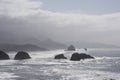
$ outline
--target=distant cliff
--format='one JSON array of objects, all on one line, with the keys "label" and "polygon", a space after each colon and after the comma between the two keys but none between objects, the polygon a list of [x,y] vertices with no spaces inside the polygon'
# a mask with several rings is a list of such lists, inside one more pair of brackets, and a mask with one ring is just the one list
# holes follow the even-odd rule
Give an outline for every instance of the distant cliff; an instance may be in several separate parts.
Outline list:
[{"label": "distant cliff", "polygon": [[48,49],[44,48],[31,44],[18,45],[16,44],[0,44],[0,50],[7,51],[44,51]]}]

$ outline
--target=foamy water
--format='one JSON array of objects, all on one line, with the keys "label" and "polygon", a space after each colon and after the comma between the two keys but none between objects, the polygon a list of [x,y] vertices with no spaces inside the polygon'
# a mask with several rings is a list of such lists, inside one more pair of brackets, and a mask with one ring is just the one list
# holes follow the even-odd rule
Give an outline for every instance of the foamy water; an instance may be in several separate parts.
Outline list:
[{"label": "foamy water", "polygon": [[[107,49],[109,50],[89,50],[87,53],[92,55],[96,57],[96,59],[85,60],[77,61],[71,61],[69,60],[71,56],[72,52],[61,50],[51,51],[33,52],[29,52],[29,53],[32,58],[33,59],[25,60],[18,61],[13,59],[16,53],[15,52],[9,53],[11,60],[6,60],[0,61],[0,80],[113,80],[120,80],[120,50],[111,50]],[[57,54],[64,53],[68,59],[66,60],[55,60],[54,57]],[[79,52],[85,52],[84,50],[80,50]],[[109,54],[111,55],[109,56],[105,56]],[[115,53],[115,54],[113,53],[114,51]],[[111,56],[114,55],[113,57]]]}]

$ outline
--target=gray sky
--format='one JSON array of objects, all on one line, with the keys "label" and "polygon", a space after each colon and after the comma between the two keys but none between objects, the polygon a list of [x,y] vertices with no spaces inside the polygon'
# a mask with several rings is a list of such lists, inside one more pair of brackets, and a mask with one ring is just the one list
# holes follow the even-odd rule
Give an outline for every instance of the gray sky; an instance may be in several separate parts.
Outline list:
[{"label": "gray sky", "polygon": [[[63,42],[66,41],[80,41],[95,42],[111,44],[118,45],[120,46],[120,36],[119,38],[120,30],[120,4],[119,6],[120,1],[118,0],[0,0],[0,30],[2,31],[6,31],[12,34],[13,34],[17,39],[18,35],[24,37],[28,36],[36,38],[41,39],[44,37],[46,37],[54,39],[54,40]],[[10,34],[6,35],[9,36],[9,35]]]},{"label": "gray sky", "polygon": [[120,1],[118,0],[39,0],[37,1],[41,1],[43,2],[43,6],[42,8],[46,10],[55,11],[69,12],[73,12],[73,13],[75,12],[89,14],[103,14],[110,13],[119,12],[120,10]]}]

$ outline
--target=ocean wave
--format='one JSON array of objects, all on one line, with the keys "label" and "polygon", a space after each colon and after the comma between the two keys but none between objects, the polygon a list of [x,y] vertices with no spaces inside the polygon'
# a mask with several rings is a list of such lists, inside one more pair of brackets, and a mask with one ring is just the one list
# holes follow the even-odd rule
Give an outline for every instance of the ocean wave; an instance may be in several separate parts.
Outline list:
[{"label": "ocean wave", "polygon": [[5,72],[0,72],[0,80],[16,80],[13,78],[18,78],[20,76],[18,76],[13,73]]}]

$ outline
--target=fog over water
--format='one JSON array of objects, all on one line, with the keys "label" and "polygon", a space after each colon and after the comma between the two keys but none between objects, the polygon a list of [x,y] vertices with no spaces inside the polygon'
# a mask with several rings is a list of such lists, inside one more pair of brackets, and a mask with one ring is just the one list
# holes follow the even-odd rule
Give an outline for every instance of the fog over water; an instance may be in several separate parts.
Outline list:
[{"label": "fog over water", "polygon": [[[120,12],[109,13],[101,14],[87,14],[64,12],[56,12],[54,11],[44,10],[44,3],[42,3],[42,1],[20,0],[22,1],[14,0],[12,1],[8,0],[4,0],[6,1],[1,0],[0,3],[0,42],[9,43],[19,43],[34,42],[37,40],[42,40],[51,39],[55,41],[64,43],[73,41],[76,42],[76,41],[83,42],[81,41],[87,42],[91,42],[109,44],[116,45],[120,46],[120,44],[119,40],[120,40],[119,36],[120,30],[119,25],[120,27],[119,19],[120,21]],[[20,6],[17,5],[19,4]]]},{"label": "fog over water", "polygon": [[[58,0],[4,0],[0,0],[0,60],[0,75],[0,80],[120,80],[120,36],[119,38],[120,30],[120,0]],[[62,54],[62,56],[65,56],[64,59],[54,59],[56,55],[60,55],[58,54]],[[72,49],[77,51],[67,51],[71,48],[68,49],[66,48],[73,44]],[[20,60],[14,60],[15,57],[18,51],[22,51],[17,56]],[[78,52],[75,59],[70,59],[73,57],[72,54]],[[77,57],[81,61],[70,61],[72,60],[76,60]],[[4,57],[10,60],[3,60]],[[93,59],[85,59],[86,58],[91,58]],[[85,55],[81,57],[80,55]],[[26,60],[21,60],[23,58]],[[27,60],[26,58],[27,55]]]}]

